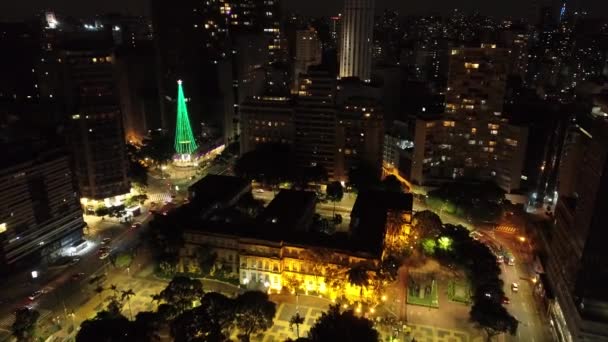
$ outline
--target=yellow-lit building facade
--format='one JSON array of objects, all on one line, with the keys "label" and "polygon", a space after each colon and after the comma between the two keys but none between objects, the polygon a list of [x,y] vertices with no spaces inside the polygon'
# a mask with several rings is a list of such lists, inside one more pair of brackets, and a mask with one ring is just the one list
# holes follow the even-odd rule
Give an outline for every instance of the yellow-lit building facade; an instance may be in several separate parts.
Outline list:
[{"label": "yellow-lit building facade", "polygon": [[347,273],[353,266],[364,264],[371,270],[379,265],[380,260],[366,253],[355,253],[326,248],[297,245],[284,242],[277,242],[224,235],[202,231],[187,231],[184,235],[185,245],[182,249],[180,267],[183,272],[196,268],[198,249],[203,248],[211,248],[217,255],[217,266],[238,279],[241,286],[260,289],[265,289],[270,292],[279,292],[283,290],[300,293],[321,295],[331,299],[335,299],[343,295],[350,300],[369,299],[374,292],[372,285],[362,288],[349,284],[347,280]]}]

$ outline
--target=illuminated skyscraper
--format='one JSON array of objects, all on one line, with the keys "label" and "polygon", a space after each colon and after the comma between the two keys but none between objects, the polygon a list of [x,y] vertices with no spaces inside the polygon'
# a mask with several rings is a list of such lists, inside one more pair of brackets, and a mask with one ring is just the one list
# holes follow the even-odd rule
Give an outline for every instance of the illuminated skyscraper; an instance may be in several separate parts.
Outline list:
[{"label": "illuminated skyscraper", "polygon": [[345,0],[345,4],[342,27],[342,36],[340,54],[340,70],[339,75],[341,78],[350,77],[357,77],[364,81],[369,82],[371,75],[371,71],[374,16],[374,0]]}]

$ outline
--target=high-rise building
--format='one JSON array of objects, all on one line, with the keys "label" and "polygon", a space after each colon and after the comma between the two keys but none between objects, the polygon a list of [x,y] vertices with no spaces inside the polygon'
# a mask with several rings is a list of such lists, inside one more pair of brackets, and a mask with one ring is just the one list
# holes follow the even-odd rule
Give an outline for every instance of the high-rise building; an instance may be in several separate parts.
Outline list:
[{"label": "high-rise building", "polygon": [[159,96],[164,130],[173,131],[175,127],[175,94],[177,94],[177,80],[181,79],[188,88],[186,90],[190,97],[188,104],[195,133],[199,133],[202,122],[215,125],[225,131],[226,116],[233,117],[233,103],[226,105],[225,100],[233,98],[225,92],[232,92],[232,86],[227,90],[221,88],[224,62],[231,54],[227,48],[228,38],[228,16],[230,12],[220,12],[225,3],[217,0],[212,0],[203,2],[191,0],[175,2],[152,0],[151,5],[153,33],[157,58],[157,70],[159,86]]},{"label": "high-rise building", "polygon": [[295,111],[295,153],[296,165],[300,167],[323,166],[331,179],[334,175],[335,165],[336,142],[335,138],[336,130],[336,79],[320,68],[310,67],[307,74],[301,74]]},{"label": "high-rise building", "polygon": [[141,143],[151,130],[161,128],[161,118],[160,114],[156,73],[149,71],[155,68],[155,52],[151,42],[139,42],[136,47],[119,48],[116,52],[117,79],[118,83],[121,108],[124,119],[124,128],[127,141],[137,143]]},{"label": "high-rise building", "polygon": [[293,145],[294,132],[293,104],[289,98],[283,97],[251,97],[241,104],[240,108],[241,122],[241,127],[240,150],[241,154],[254,150],[258,144],[265,143],[276,143]]},{"label": "high-rise building", "polygon": [[307,68],[312,65],[317,65],[321,63],[322,50],[321,43],[318,37],[316,30],[310,27],[309,29],[296,31],[296,51],[294,67],[294,87],[299,87],[299,75],[307,72]]},{"label": "high-rise building", "polygon": [[588,117],[581,118],[572,126],[565,143],[559,173],[560,186],[559,197],[555,210],[555,220],[553,225],[541,233],[542,259],[547,281],[545,285],[555,297],[549,299],[548,313],[552,321],[551,328],[557,341],[603,341],[608,339],[608,299],[604,287],[608,279],[608,272],[605,267],[608,263],[604,242],[607,237],[606,231],[608,203],[606,195],[608,185],[608,122],[605,118],[608,108],[604,103],[603,108],[597,108],[595,113]]},{"label": "high-rise building", "polygon": [[384,121],[382,108],[377,100],[363,97],[352,97],[347,100],[337,115],[336,146],[337,150],[335,164],[334,179],[347,182],[350,169],[358,167],[363,163],[368,167],[374,170],[379,178],[381,171],[383,158],[384,136]]},{"label": "high-rise building", "polygon": [[480,48],[463,48],[451,50],[445,112],[437,119],[419,119],[416,124],[411,175],[412,181],[422,184],[432,181],[447,181],[458,178],[485,180],[493,180],[502,188],[508,192],[519,188],[526,148],[528,132],[527,127],[511,124],[503,114],[508,61],[508,51],[496,48],[495,45],[485,45]]},{"label": "high-rise building", "polygon": [[68,116],[71,120],[71,137],[76,177],[78,181],[82,197],[98,200],[129,193],[130,186],[127,176],[127,161],[123,122],[115,75],[115,59],[111,48],[101,48],[102,42],[95,42],[98,47],[89,48],[74,41],[70,46],[66,46],[59,52],[64,82],[64,91],[62,95],[65,103]]},{"label": "high-rise building", "polygon": [[3,195],[0,198],[0,272],[4,272],[18,267],[35,263],[58,254],[63,249],[82,239],[82,230],[85,225],[71,168],[69,154],[59,149],[50,149],[40,152],[20,144],[19,146],[1,146],[6,154],[0,169],[0,190]]},{"label": "high-rise building", "polygon": [[342,18],[342,34],[340,54],[340,68],[339,75],[341,78],[356,77],[365,82],[369,82],[371,78],[372,52],[374,21],[374,0],[345,0],[345,5]]}]

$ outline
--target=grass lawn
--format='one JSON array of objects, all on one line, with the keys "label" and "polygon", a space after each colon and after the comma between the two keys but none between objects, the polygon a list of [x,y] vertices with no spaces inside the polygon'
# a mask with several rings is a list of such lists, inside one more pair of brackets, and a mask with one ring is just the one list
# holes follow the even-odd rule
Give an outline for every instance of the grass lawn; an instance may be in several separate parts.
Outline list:
[{"label": "grass lawn", "polygon": [[471,288],[467,280],[460,279],[453,279],[448,282],[448,290],[447,294],[449,300],[466,304],[469,304],[471,301]]},{"label": "grass lawn", "polygon": [[427,275],[423,274],[418,275],[410,273],[410,277],[408,283],[408,290],[407,303],[410,304],[419,305],[428,307],[439,308],[438,299],[437,281]]}]

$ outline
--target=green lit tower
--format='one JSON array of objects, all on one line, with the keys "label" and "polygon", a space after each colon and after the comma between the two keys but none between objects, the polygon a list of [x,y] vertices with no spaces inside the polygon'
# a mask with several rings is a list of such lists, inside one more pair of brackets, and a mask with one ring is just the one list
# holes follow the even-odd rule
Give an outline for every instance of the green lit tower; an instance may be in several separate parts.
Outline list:
[{"label": "green lit tower", "polygon": [[185,160],[189,160],[192,153],[196,151],[197,147],[190,124],[186,102],[182,86],[182,81],[178,79],[177,116],[177,120],[175,136],[175,152],[180,155],[180,159]]}]

